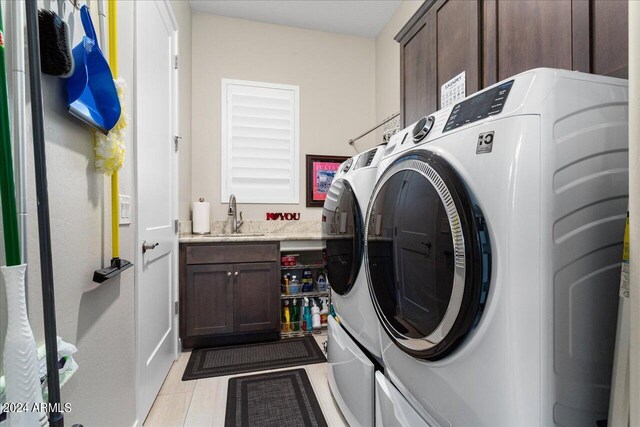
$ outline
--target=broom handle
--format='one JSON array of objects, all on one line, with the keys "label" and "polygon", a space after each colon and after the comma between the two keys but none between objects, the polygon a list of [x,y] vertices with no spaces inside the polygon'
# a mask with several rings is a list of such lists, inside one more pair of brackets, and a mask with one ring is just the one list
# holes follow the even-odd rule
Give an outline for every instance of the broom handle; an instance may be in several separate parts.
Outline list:
[{"label": "broom handle", "polygon": [[[119,171],[117,170],[111,174],[111,198],[112,256],[114,258],[119,258],[120,246],[119,219]],[[108,10],[109,52],[109,63],[114,79],[118,78],[117,38],[117,8],[115,0],[108,0]]]},{"label": "broom handle", "polygon": [[63,415],[59,412],[60,402],[60,394],[55,308],[54,285],[49,210],[44,129],[44,124],[41,81],[37,4],[37,0],[27,0],[26,5],[28,48],[28,63],[29,69],[33,134],[37,204],[42,289],[47,371],[47,379],[49,402],[55,409],[49,415],[49,422],[51,427],[64,427]]},{"label": "broom handle", "polygon": [[0,163],[2,167],[0,169],[0,198],[2,207],[2,211],[4,238],[6,257],[6,266],[13,266],[21,264],[18,221],[16,203],[10,129],[8,94],[6,71],[4,40],[4,33],[2,23],[2,13],[0,9],[0,99],[2,103],[2,107],[0,113]]}]

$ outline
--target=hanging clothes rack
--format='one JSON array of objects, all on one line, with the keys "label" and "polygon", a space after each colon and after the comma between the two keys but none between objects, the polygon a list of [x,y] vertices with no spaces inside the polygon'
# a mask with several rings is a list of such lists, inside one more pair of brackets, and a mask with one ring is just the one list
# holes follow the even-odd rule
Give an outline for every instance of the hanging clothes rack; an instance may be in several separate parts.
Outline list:
[{"label": "hanging clothes rack", "polygon": [[353,145],[356,141],[362,138],[380,127],[399,116],[400,114],[399,112],[392,115],[385,119],[380,123],[365,132],[358,136],[354,138],[349,140],[348,143],[349,145]]}]

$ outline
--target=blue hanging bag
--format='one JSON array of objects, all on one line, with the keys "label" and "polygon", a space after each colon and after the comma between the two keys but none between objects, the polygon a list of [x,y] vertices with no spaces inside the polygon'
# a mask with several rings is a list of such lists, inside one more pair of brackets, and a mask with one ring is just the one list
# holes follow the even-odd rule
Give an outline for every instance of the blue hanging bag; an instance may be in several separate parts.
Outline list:
[{"label": "blue hanging bag", "polygon": [[73,75],[66,81],[67,99],[69,112],[76,117],[106,134],[115,126],[121,116],[121,107],[113,77],[108,63],[99,47],[94,27],[87,6],[82,6],[80,13],[85,35],[80,43],[73,48],[73,55],[76,66]]}]

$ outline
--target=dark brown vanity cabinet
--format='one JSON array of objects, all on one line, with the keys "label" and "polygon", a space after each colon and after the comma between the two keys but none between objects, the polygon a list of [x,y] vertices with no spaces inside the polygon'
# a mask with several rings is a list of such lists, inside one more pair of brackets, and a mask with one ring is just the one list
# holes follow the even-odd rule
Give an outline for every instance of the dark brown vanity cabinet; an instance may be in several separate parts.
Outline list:
[{"label": "dark brown vanity cabinet", "polygon": [[443,84],[462,72],[466,71],[466,94],[471,93],[526,70],[541,67],[561,68],[617,77],[628,78],[628,0],[467,0],[427,0],[395,37],[400,44],[401,84],[401,109],[402,125],[406,127],[423,116],[440,108],[440,91]]},{"label": "dark brown vanity cabinet", "polygon": [[185,348],[261,340],[278,338],[279,324],[280,291],[279,278],[279,243],[275,242],[245,244],[229,243],[213,243],[181,244],[180,251],[180,334]]}]

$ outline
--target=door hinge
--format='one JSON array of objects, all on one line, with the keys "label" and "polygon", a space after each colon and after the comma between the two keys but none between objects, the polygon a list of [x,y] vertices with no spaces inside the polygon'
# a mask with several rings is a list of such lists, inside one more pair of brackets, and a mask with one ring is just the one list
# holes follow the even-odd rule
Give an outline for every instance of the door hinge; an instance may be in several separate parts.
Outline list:
[{"label": "door hinge", "polygon": [[177,315],[179,314],[179,303],[178,301],[174,301],[174,314]]},{"label": "door hinge", "polygon": [[179,221],[180,220],[176,219],[174,221],[174,230],[176,234],[179,232]]},{"label": "door hinge", "polygon": [[174,58],[174,69],[178,70],[178,55],[175,55]]},{"label": "door hinge", "polygon": [[178,152],[179,146],[179,141],[183,138],[180,136],[174,136],[174,140],[175,152]]}]

